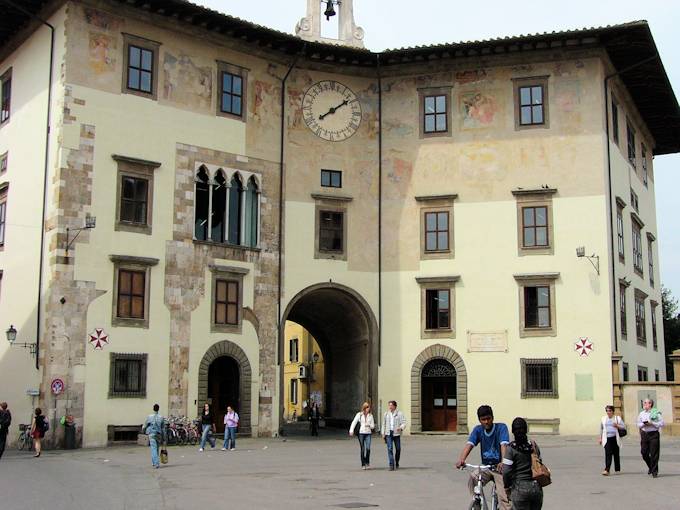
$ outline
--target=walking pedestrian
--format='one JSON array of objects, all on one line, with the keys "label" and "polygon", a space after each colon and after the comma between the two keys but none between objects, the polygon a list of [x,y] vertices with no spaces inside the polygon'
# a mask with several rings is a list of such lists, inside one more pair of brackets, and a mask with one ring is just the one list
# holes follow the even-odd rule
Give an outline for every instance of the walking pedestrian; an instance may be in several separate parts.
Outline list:
[{"label": "walking pedestrian", "polygon": [[538,510],[542,509],[543,495],[542,488],[537,481],[533,480],[532,467],[532,453],[536,454],[540,460],[540,450],[534,441],[529,441],[527,436],[528,428],[527,421],[520,417],[516,417],[513,421],[511,426],[513,435],[515,440],[506,447],[503,459],[502,479],[506,494],[511,494],[512,510]]},{"label": "walking pedestrian", "polygon": [[1,459],[5,449],[6,444],[6,440],[11,422],[12,417],[6,402],[1,402],[0,405],[0,457]]},{"label": "walking pedestrian", "polygon": [[313,402],[311,406],[309,411],[310,429],[311,436],[319,436],[318,430],[319,426],[319,422],[321,418],[320,410],[317,402]]},{"label": "walking pedestrian", "polygon": [[[479,444],[481,452],[481,464],[486,465],[497,466],[496,472],[486,470],[481,473],[483,486],[493,479],[495,484],[499,502],[500,510],[510,510],[510,503],[504,489],[502,474],[502,461],[504,457],[506,448],[510,441],[507,425],[503,423],[494,423],[493,409],[488,405],[481,405],[477,411],[479,423],[472,431],[456,465],[459,469],[465,466],[466,460],[473,448]],[[468,487],[470,494],[473,494],[480,472],[476,469],[469,474]]]},{"label": "walking pedestrian", "polygon": [[201,414],[202,434],[201,436],[199,452],[203,452],[206,442],[210,443],[212,449],[215,449],[215,439],[212,434],[215,430],[215,425],[209,403],[205,403]]},{"label": "walking pedestrian", "polygon": [[[405,430],[406,424],[406,420],[402,412],[397,410],[397,401],[391,400],[388,404],[388,411],[384,414],[381,428],[383,437],[387,447],[389,470],[392,471],[399,468],[399,464],[401,453],[401,433]],[[393,446],[395,450],[393,453]]]},{"label": "walking pedestrian", "polygon": [[41,441],[45,433],[49,428],[49,423],[45,417],[43,416],[40,408],[36,408],[34,414],[32,421],[30,432],[34,442],[34,446],[36,453],[33,457],[40,457],[41,453]]},{"label": "walking pedestrian", "polygon": [[159,415],[160,404],[154,404],[153,409],[153,413],[146,418],[143,428],[144,433],[148,435],[151,455],[151,459],[153,468],[158,469],[160,466],[159,452],[162,445],[166,443],[167,437],[167,421],[164,416]]},{"label": "walking pedestrian", "polygon": [[660,430],[664,425],[664,421],[660,411],[654,407],[654,401],[646,398],[643,402],[643,409],[638,418],[637,425],[640,430],[641,444],[641,454],[643,459],[648,467],[648,474],[654,478],[658,478],[658,464],[660,453]]},{"label": "walking pedestrian", "polygon": [[602,472],[602,475],[607,476],[609,475],[613,457],[615,473],[621,470],[620,464],[620,450],[622,446],[622,441],[620,435],[620,431],[625,430],[625,425],[621,417],[614,415],[614,407],[610,405],[605,406],[606,414],[601,420],[599,442],[603,447],[605,451],[605,468]]},{"label": "walking pedestrian", "polygon": [[349,428],[349,435],[353,437],[356,433],[360,446],[360,452],[362,469],[366,470],[370,468],[370,454],[372,433],[375,428],[375,423],[374,418],[371,412],[370,404],[367,402],[363,402],[361,411],[356,414]]},{"label": "walking pedestrian", "polygon": [[235,450],[236,440],[236,432],[239,421],[239,416],[231,406],[227,406],[227,412],[224,417],[225,432],[224,433],[224,441],[222,451],[231,450]]}]

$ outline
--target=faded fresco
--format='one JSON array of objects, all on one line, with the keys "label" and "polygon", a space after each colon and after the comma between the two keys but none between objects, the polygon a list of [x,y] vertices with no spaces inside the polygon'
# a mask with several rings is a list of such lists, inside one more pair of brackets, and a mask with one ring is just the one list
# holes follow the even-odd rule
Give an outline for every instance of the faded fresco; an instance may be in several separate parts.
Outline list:
[{"label": "faded fresco", "polygon": [[91,31],[89,34],[89,48],[88,53],[89,57],[88,62],[90,70],[96,75],[114,72],[118,53],[117,40],[106,34]]},{"label": "faded fresco", "polygon": [[455,82],[461,85],[466,84],[484,82],[488,82],[488,76],[486,70],[482,69],[476,70],[460,71],[455,73]]},{"label": "faded fresco", "polygon": [[122,23],[121,19],[104,12],[90,8],[83,8],[84,16],[87,23],[98,28],[106,31],[115,32],[119,30]]},{"label": "faded fresco", "polygon": [[492,95],[482,92],[475,91],[460,94],[460,107],[461,129],[468,129],[483,128],[492,125],[499,110],[498,104],[496,98]]},{"label": "faded fresco", "polygon": [[182,54],[177,56],[165,51],[163,63],[164,84],[163,89],[163,98],[177,104],[206,110],[211,108],[212,100],[212,69],[208,67],[201,67],[195,64],[190,56]]}]

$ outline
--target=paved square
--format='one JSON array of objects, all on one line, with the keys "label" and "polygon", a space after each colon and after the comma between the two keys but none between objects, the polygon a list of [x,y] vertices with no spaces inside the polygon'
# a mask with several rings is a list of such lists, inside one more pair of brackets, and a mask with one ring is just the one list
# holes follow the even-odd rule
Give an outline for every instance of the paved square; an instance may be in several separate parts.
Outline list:
[{"label": "paved square", "polygon": [[[279,510],[296,509],[370,508],[389,509],[467,509],[466,474],[455,470],[453,464],[466,438],[459,436],[411,436],[404,438],[400,471],[387,471],[385,445],[374,435],[371,460],[373,468],[367,472],[360,469],[358,441],[339,435],[323,437],[319,439],[296,437],[286,439],[239,439],[237,451],[221,452],[218,447],[200,454],[195,446],[169,448],[170,463],[157,470],[151,469],[148,449],[134,446],[92,450],[48,451],[39,459],[33,459],[31,453],[8,451],[0,461],[0,506],[1,510],[158,509],[226,508]],[[603,453],[594,437],[537,437],[546,462],[553,471],[553,484],[545,489],[544,508],[549,510],[622,509],[680,509],[680,439],[663,437],[659,479],[648,478],[638,451],[637,436],[633,434],[624,440],[621,474],[607,478],[601,476]],[[478,462],[479,454],[476,448],[471,455],[471,462]]]}]

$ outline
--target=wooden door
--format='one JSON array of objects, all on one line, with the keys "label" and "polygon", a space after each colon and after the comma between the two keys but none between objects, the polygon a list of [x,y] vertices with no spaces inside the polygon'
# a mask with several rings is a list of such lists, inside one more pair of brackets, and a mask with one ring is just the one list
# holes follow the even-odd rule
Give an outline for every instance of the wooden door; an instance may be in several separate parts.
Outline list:
[{"label": "wooden door", "polygon": [[455,371],[452,365],[444,360],[434,360],[425,366],[423,370],[421,383],[422,393],[421,407],[422,411],[422,425],[424,431],[457,431],[457,390]]}]

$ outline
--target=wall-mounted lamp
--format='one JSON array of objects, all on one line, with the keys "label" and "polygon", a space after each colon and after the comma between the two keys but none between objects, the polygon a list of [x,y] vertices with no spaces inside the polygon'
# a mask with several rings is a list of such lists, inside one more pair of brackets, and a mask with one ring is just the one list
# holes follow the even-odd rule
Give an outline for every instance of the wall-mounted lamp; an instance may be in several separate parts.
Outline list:
[{"label": "wall-mounted lamp", "polygon": [[[85,219],[85,223],[84,227],[80,228],[70,229],[68,226],[66,229],[66,256],[68,256],[69,248],[75,241],[79,235],[81,231],[89,229],[94,229],[96,226],[96,217],[92,216],[87,216]],[[76,231],[74,238],[70,239],[70,231]]]},{"label": "wall-mounted lamp", "polygon": [[31,355],[35,357],[37,350],[37,343],[16,343],[17,336],[18,332],[14,326],[10,324],[10,328],[6,330],[6,336],[10,346],[17,346],[29,349]]},{"label": "wall-mounted lamp", "polygon": [[599,257],[594,254],[590,256],[585,256],[585,247],[581,246],[576,248],[576,254],[578,258],[587,258],[596,270],[597,274],[600,275],[599,264]]}]

